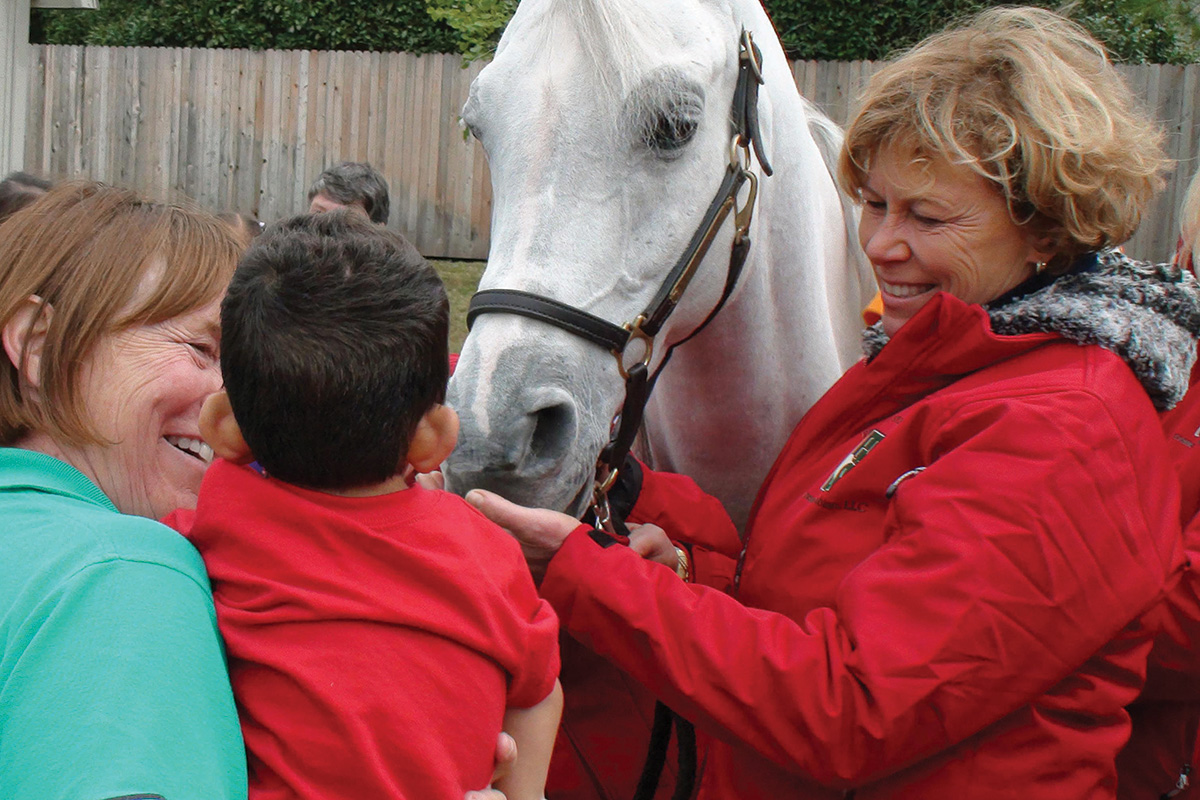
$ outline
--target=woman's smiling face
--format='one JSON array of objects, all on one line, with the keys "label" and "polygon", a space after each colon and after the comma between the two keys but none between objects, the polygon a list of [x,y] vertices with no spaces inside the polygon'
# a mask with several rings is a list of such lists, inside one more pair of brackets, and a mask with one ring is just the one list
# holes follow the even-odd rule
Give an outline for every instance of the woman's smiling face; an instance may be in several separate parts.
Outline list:
[{"label": "woman's smiling face", "polygon": [[207,396],[219,390],[222,384],[218,355],[220,298],[199,308],[159,323],[135,326],[103,337],[81,372],[80,393],[97,433],[111,444],[81,446],[64,451],[65,459],[89,476],[122,513],[160,518],[179,507],[194,507],[202,478],[213,453],[201,440],[198,424],[200,409]]},{"label": "woman's smiling face", "polygon": [[880,151],[872,161],[862,192],[863,206],[858,239],[872,265],[881,292],[883,304],[882,327],[891,337],[937,293],[944,291],[968,303],[984,303],[1002,295],[1033,275],[1036,263],[1050,255],[1036,250],[1029,230],[1014,223],[1005,199],[993,184],[969,168],[942,160],[919,159],[893,147]]}]

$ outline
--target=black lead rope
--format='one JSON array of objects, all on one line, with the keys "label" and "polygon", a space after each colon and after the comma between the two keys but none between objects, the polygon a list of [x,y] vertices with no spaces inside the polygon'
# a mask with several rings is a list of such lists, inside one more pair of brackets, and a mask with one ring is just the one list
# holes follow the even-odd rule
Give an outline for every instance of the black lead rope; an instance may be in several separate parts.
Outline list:
[{"label": "black lead rope", "polygon": [[656,704],[649,751],[632,800],[652,800],[657,791],[665,763],[673,723],[677,732],[678,771],[675,789],[672,794],[672,800],[687,800],[694,789],[697,765],[694,727],[661,702]]}]

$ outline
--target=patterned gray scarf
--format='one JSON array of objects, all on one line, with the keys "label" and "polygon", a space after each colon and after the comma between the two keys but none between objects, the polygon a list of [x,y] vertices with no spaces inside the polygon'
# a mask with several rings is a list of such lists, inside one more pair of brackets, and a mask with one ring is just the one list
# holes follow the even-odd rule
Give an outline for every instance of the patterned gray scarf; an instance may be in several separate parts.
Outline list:
[{"label": "patterned gray scarf", "polygon": [[[1095,254],[1094,268],[1072,271],[1033,291],[986,305],[994,333],[1007,336],[1050,331],[1078,344],[1097,344],[1122,358],[1134,372],[1159,410],[1172,408],[1186,392],[1200,334],[1200,286],[1191,274],[1171,265],[1136,261],[1113,249]],[[879,322],[864,331],[864,352],[869,360],[874,358],[889,340]]]}]

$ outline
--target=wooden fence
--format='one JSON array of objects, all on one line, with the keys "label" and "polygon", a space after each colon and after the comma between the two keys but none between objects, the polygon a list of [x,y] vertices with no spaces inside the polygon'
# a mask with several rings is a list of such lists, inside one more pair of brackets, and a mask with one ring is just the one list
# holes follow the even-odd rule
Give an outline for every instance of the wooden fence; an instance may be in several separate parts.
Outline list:
[{"label": "wooden fence", "polygon": [[[486,258],[492,200],[485,158],[477,142],[465,139],[457,117],[481,62],[463,69],[458,56],[386,53],[39,46],[30,89],[30,112],[26,140],[26,169],[54,177],[81,176],[134,186],[158,197],[185,195],[214,210],[242,211],[268,221],[306,208],[306,189],[323,167],[344,160],[370,161],[384,172],[392,192],[391,227],[408,235],[427,257]],[[1200,164],[1200,65],[1121,67],[1134,92],[1166,124],[1170,154],[1178,164],[1152,213],[1126,250],[1137,257],[1163,259],[1172,253],[1178,228],[1177,211],[1190,176]],[[848,120],[857,92],[877,66],[875,62],[798,62],[793,65],[799,89],[842,125]]]}]

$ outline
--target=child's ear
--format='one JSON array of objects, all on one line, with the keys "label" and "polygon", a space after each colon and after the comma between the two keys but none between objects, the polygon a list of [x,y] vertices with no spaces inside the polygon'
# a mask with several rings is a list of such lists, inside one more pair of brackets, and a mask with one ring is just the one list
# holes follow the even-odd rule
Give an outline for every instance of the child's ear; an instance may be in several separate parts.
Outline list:
[{"label": "child's ear", "polygon": [[447,406],[438,404],[433,406],[421,419],[411,439],[406,460],[418,472],[422,473],[437,470],[450,454],[456,445],[459,427],[459,420],[455,411]]},{"label": "child's ear", "polygon": [[240,428],[234,416],[228,395],[224,390],[208,396],[202,407],[199,420],[200,433],[206,443],[213,449],[214,455],[235,463],[244,464],[253,461],[254,457],[243,437]]}]

